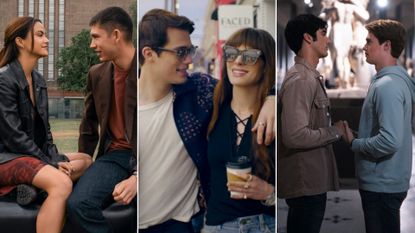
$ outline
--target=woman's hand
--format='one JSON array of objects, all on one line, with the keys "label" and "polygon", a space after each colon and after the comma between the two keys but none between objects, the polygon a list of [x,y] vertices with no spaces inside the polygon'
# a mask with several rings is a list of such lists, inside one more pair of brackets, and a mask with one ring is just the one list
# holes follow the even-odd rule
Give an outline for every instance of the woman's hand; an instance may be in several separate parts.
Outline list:
[{"label": "woman's hand", "polygon": [[236,181],[232,181],[227,183],[228,189],[230,191],[241,193],[230,197],[236,199],[248,199],[261,200],[266,200],[274,191],[274,186],[270,184],[256,176],[248,174],[244,174],[246,182]]},{"label": "woman's hand", "polygon": [[59,170],[66,174],[70,177],[72,172],[74,171],[74,169],[71,163],[69,162],[58,162],[58,170]]}]

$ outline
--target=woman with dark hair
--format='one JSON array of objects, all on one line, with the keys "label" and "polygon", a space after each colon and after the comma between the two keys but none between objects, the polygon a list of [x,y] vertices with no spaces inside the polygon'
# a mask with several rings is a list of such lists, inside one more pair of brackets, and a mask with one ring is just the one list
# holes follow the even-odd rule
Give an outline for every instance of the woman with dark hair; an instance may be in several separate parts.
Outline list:
[{"label": "woman with dark hair", "polygon": [[[256,141],[256,134],[251,132],[251,124],[256,121],[260,110],[268,94],[275,84],[275,41],[269,33],[261,29],[246,28],[235,32],[228,40],[223,47],[224,61],[222,72],[222,77],[215,89],[214,96],[214,107],[213,114],[208,131],[208,157],[211,177],[210,196],[207,207],[206,222],[203,232],[207,233],[216,232],[275,232],[275,142],[269,146],[259,145]],[[227,181],[227,164],[244,162],[252,170],[252,174],[239,174],[240,181]]]},{"label": "woman with dark hair", "polygon": [[45,79],[35,69],[38,59],[48,55],[48,41],[44,27],[40,20],[30,17],[19,17],[10,23],[5,30],[4,47],[0,52],[0,184],[0,196],[5,195],[17,188],[17,202],[22,205],[28,204],[36,198],[36,191],[34,187],[45,190],[48,194],[39,211],[36,222],[36,233],[55,233],[60,232],[63,226],[66,201],[72,191],[72,181],[80,177],[92,162],[90,156],[80,153],[59,154],[53,141],[48,120],[48,99]]}]

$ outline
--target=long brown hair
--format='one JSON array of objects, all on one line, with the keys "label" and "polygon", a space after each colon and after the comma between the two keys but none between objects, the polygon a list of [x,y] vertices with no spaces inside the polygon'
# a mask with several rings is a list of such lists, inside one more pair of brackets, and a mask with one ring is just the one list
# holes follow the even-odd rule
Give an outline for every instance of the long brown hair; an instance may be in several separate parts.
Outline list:
[{"label": "long brown hair", "polygon": [[18,37],[24,39],[28,36],[29,32],[31,33],[32,43],[32,51],[34,44],[34,34],[33,29],[36,22],[41,22],[40,20],[32,17],[19,17],[9,23],[5,30],[4,39],[4,47],[0,51],[0,67],[2,67],[18,58],[19,54],[19,50],[14,40]]},{"label": "long brown hair", "polygon": [[[236,32],[229,38],[225,44],[230,46],[237,47],[243,45],[252,48],[261,50],[262,54],[260,58],[263,64],[261,71],[262,72],[259,82],[258,80],[259,91],[256,97],[256,106],[252,118],[252,122],[256,122],[260,111],[270,90],[275,84],[275,41],[269,33],[261,29],[249,28],[245,28]],[[222,78],[215,87],[213,105],[213,112],[211,120],[208,127],[208,135],[211,133],[218,119],[219,113],[221,106],[231,103],[232,97],[232,85],[229,80],[227,72],[226,62],[223,60],[222,74]],[[254,133],[252,137],[252,142],[255,153],[254,158],[255,173],[267,181],[271,174],[271,166],[275,166],[271,162],[271,157],[266,146],[257,144],[256,139],[256,133]]]}]

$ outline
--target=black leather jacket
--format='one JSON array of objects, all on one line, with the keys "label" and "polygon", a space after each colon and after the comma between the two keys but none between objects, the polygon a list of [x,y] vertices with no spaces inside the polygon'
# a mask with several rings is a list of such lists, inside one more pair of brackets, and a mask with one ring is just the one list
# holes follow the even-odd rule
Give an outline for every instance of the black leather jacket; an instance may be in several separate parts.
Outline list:
[{"label": "black leather jacket", "polygon": [[[46,83],[41,74],[36,71],[32,71],[32,77],[36,102],[36,106],[33,108],[29,95],[29,87],[21,65],[17,59],[0,69],[0,164],[22,156],[33,156],[51,165],[57,167],[58,161],[68,161],[67,157],[59,154],[57,149],[53,142],[52,136],[48,119],[48,100]],[[33,118],[34,114],[35,115],[33,111],[37,111],[39,117]]]}]

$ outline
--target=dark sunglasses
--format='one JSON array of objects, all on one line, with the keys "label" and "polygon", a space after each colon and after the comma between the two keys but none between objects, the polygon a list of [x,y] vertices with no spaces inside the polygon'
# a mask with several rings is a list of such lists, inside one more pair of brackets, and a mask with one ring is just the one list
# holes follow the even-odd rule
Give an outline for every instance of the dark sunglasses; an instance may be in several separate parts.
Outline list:
[{"label": "dark sunglasses", "polygon": [[179,60],[183,61],[187,56],[191,56],[193,59],[194,55],[195,57],[197,46],[193,46],[187,47],[180,47],[173,49],[168,49],[160,47],[157,47],[157,50],[160,51],[165,51],[175,53]]},{"label": "dark sunglasses", "polygon": [[227,45],[223,46],[224,57],[226,62],[232,62],[236,60],[239,55],[242,55],[242,61],[244,65],[252,65],[256,64],[257,60],[261,56],[262,52],[260,50],[254,49],[240,50],[236,48],[231,46]]}]

